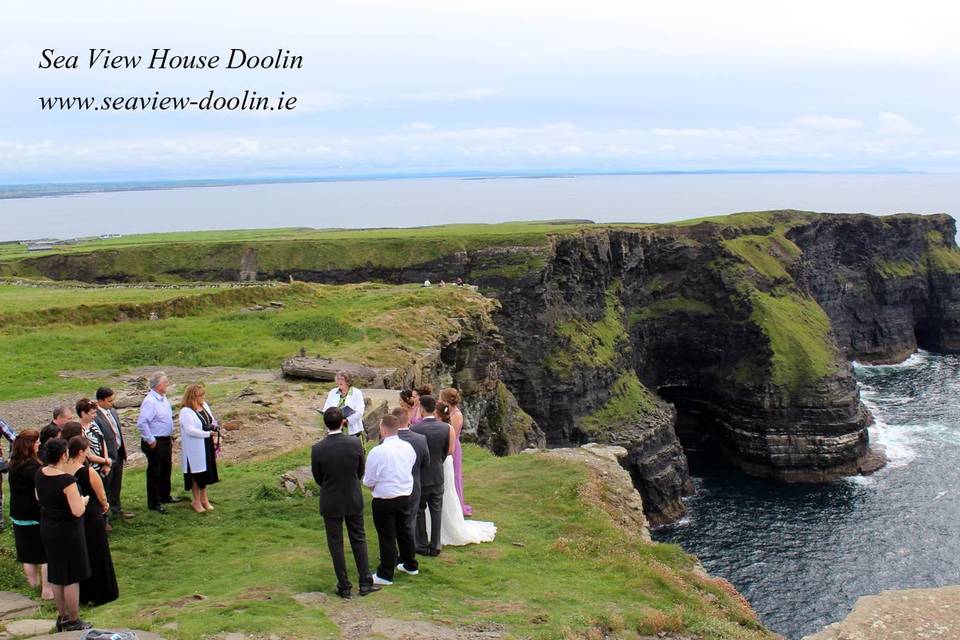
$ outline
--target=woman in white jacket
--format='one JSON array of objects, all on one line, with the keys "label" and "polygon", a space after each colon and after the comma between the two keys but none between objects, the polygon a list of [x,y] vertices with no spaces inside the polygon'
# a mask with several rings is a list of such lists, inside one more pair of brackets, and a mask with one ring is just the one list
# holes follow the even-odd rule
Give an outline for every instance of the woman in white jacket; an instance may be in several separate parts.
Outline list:
[{"label": "woman in white jacket", "polygon": [[362,419],[365,408],[365,404],[362,393],[358,388],[352,386],[353,378],[349,372],[339,371],[334,378],[338,386],[330,391],[323,407],[324,411],[330,407],[349,408],[352,412],[344,411],[344,415],[347,416],[348,426],[348,434],[358,436],[363,433],[364,429]]},{"label": "woman in white jacket", "polygon": [[179,415],[181,442],[181,454],[185,488],[191,490],[193,495],[192,506],[199,513],[215,510],[207,495],[207,486],[219,482],[213,440],[214,433],[219,430],[219,426],[208,405],[204,402],[205,390],[201,384],[189,384],[185,391]]}]

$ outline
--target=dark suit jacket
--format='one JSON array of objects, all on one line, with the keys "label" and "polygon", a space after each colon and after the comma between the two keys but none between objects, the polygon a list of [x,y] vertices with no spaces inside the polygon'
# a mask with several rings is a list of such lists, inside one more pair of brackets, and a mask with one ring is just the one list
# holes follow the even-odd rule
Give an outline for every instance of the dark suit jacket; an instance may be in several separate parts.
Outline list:
[{"label": "dark suit jacket", "polygon": [[421,487],[442,486],[444,481],[443,464],[447,456],[450,444],[449,435],[450,425],[434,418],[428,418],[410,428],[411,430],[426,437],[430,458],[430,462],[426,469],[421,471]]},{"label": "dark suit jacket", "polygon": [[125,461],[127,457],[120,419],[116,410],[112,408],[109,411],[116,422],[120,435],[120,441],[117,442],[112,428],[105,416],[104,417],[99,409],[96,411],[95,421],[103,434],[107,450],[107,455],[111,460],[115,462],[119,460]]},{"label": "dark suit jacket", "polygon": [[409,429],[400,429],[397,434],[401,439],[409,443],[414,449],[417,455],[417,459],[413,468],[413,478],[414,482],[413,495],[420,496],[421,475],[426,471],[430,464],[431,457],[426,438],[422,435],[415,432]]},{"label": "dark suit jacket", "polygon": [[311,453],[311,464],[313,477],[320,488],[320,514],[326,517],[339,517],[363,513],[363,504],[360,483],[364,473],[365,459],[360,439],[340,433],[328,435],[325,439],[314,444]]}]

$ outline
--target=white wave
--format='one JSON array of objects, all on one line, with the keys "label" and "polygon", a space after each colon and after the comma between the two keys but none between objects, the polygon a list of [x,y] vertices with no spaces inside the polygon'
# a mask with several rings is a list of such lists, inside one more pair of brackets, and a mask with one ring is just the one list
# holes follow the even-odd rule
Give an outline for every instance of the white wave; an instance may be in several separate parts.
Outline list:
[{"label": "white wave", "polygon": [[923,350],[918,350],[902,362],[894,364],[876,364],[862,363],[855,360],[851,363],[855,369],[875,370],[892,369],[904,369],[917,367],[927,362],[929,358],[930,353]]},{"label": "white wave", "polygon": [[843,479],[852,484],[864,486],[869,486],[875,484],[876,480],[875,476],[868,476],[859,475],[855,476],[850,476]]},{"label": "white wave", "polygon": [[887,467],[891,469],[904,467],[910,464],[917,456],[915,434],[898,426],[890,426],[878,418],[870,429],[870,440],[884,446],[888,462]]}]

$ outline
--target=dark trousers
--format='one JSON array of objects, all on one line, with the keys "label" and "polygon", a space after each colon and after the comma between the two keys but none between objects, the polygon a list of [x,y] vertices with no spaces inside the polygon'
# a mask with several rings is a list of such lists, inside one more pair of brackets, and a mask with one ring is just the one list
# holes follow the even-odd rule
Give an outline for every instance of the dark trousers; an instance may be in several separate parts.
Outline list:
[{"label": "dark trousers", "polygon": [[371,502],[374,523],[377,530],[380,554],[380,563],[377,570],[377,575],[381,578],[392,581],[398,558],[397,548],[401,557],[413,557],[415,553],[414,546],[414,540],[411,536],[407,524],[409,519],[410,499],[409,495],[390,499],[373,498]]},{"label": "dark trousers", "polygon": [[348,574],[344,553],[343,536],[343,525],[345,522],[353,556],[358,570],[360,587],[372,586],[372,577],[369,570],[368,555],[365,534],[363,513],[349,515],[324,517],[327,543],[337,578],[337,590],[342,592],[349,591],[352,587]]},{"label": "dark trousers", "polygon": [[[421,497],[417,512],[416,535],[416,547],[421,550],[429,549],[438,553],[441,548],[440,536],[441,532],[441,518],[444,484],[425,486],[421,487]],[[425,511],[429,507],[431,522],[431,529],[429,543],[427,536]]]},{"label": "dark trousers", "polygon": [[[416,537],[417,517],[420,499],[420,491],[416,490],[410,497],[409,507],[409,512],[406,524],[410,538],[416,542]],[[418,562],[416,558],[415,546],[411,549],[412,553],[409,557],[405,557],[403,553],[399,553],[399,562],[407,569],[411,571],[418,571]]]},{"label": "dark trousers", "polygon": [[151,449],[145,440],[141,440],[141,449],[147,457],[147,467],[146,480],[148,508],[153,509],[161,506],[163,502],[171,500],[171,482],[170,477],[172,465],[172,457],[171,438],[167,437],[155,437],[156,446]]},{"label": "dark trousers", "polygon": [[120,497],[122,484],[124,460],[117,459],[111,467],[111,472],[104,480],[105,490],[111,513],[118,514],[121,512],[121,506]]}]

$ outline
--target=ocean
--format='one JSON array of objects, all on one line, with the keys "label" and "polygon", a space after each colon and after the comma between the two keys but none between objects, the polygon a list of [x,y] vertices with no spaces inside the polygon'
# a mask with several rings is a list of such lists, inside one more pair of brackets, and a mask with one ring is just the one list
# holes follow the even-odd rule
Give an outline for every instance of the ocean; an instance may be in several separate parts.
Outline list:
[{"label": "ocean", "polygon": [[955,212],[960,204],[960,174],[689,174],[685,175],[605,175],[499,178],[435,178],[327,181],[158,188],[156,183],[143,183],[145,190],[97,192],[41,197],[9,197],[43,193],[42,189],[0,187],[0,241],[51,237],[63,239],[111,233],[121,234],[239,228],[303,227],[326,228],[408,227],[463,222],[492,222],[576,218],[605,222],[662,222],[735,212],[790,208],[806,210],[882,214],[902,212],[926,213]]},{"label": "ocean", "polygon": [[854,366],[863,399],[877,420],[870,437],[885,446],[891,462],[875,475],[841,480],[822,486],[777,484],[748,477],[713,457],[690,456],[697,494],[687,500],[689,518],[654,532],[655,540],[676,543],[698,556],[709,573],[727,578],[749,600],[765,625],[791,640],[799,639],[847,616],[858,597],[888,590],[960,584],[960,356],[919,352],[902,364],[889,366]]}]

